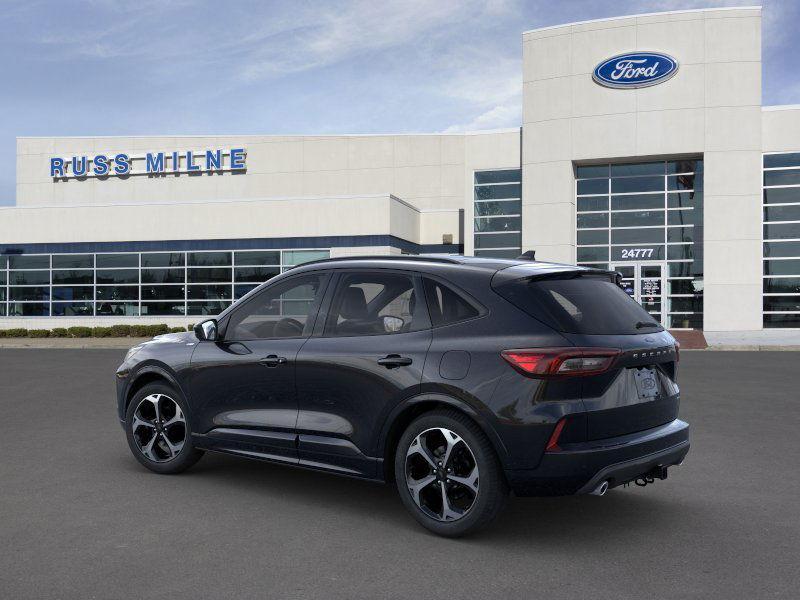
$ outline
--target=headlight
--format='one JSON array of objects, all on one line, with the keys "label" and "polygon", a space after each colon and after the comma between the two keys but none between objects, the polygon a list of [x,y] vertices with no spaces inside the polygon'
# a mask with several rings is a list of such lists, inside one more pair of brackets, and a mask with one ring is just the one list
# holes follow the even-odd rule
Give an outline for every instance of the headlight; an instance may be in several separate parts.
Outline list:
[{"label": "headlight", "polygon": [[143,345],[137,345],[128,350],[128,351],[123,362],[128,362],[138,351],[142,349]]}]

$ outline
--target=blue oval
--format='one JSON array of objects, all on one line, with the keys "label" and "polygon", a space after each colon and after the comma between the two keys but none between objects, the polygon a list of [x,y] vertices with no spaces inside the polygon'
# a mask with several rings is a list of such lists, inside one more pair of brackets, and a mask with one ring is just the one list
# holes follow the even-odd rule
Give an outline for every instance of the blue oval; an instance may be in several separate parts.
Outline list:
[{"label": "blue oval", "polygon": [[672,77],[678,71],[678,62],[670,56],[662,53],[650,52],[637,52],[621,54],[610,58],[601,63],[594,69],[593,78],[600,85],[613,88],[639,88],[658,84]]}]

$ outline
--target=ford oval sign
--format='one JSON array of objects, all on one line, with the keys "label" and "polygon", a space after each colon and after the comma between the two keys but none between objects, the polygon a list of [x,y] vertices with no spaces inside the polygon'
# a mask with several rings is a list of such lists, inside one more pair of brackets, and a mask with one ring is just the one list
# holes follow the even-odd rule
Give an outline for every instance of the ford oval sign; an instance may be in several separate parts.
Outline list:
[{"label": "ford oval sign", "polygon": [[594,69],[593,76],[594,81],[603,86],[613,88],[640,88],[658,84],[672,77],[678,71],[678,62],[673,58],[665,54],[652,52],[635,52],[614,56],[601,63]]}]

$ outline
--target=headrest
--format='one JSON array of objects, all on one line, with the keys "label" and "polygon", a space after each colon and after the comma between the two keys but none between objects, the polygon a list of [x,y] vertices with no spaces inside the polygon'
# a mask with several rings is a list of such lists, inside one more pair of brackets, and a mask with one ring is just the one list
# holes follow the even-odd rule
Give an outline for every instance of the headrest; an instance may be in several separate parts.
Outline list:
[{"label": "headrest", "polygon": [[359,287],[348,287],[345,291],[340,311],[340,316],[346,319],[363,319],[367,317],[367,304],[365,294],[363,289]]}]

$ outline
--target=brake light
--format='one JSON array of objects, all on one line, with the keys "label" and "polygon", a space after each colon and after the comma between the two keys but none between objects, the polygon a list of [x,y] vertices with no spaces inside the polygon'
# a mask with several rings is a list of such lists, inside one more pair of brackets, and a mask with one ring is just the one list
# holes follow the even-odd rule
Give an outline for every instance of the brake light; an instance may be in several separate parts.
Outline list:
[{"label": "brake light", "polygon": [[502,357],[518,371],[532,377],[552,377],[585,376],[601,373],[608,370],[621,352],[619,349],[601,348],[573,348],[564,348],[511,349],[501,352]]},{"label": "brake light", "polygon": [[547,443],[545,451],[550,452],[556,452],[562,450],[558,445],[558,441],[560,436],[567,421],[567,417],[562,417],[557,423]]}]

